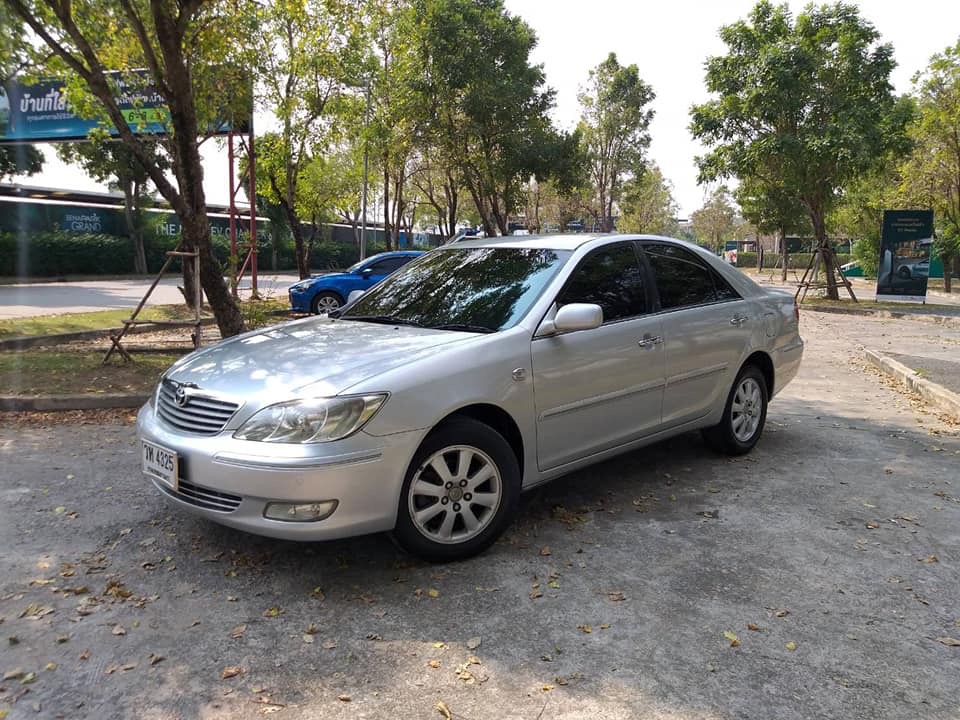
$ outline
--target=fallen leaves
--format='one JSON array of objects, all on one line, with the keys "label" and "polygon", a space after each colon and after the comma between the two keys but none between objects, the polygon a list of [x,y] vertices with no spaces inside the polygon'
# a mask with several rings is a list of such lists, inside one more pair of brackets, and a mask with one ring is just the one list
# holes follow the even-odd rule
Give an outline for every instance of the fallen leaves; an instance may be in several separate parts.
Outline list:
[{"label": "fallen leaves", "polygon": [[263,612],[263,616],[269,618],[275,618],[285,613],[283,609],[279,607],[271,607]]},{"label": "fallen leaves", "polygon": [[122,625],[118,624],[113,626],[111,630],[111,634],[115,636],[126,636],[126,629]]},{"label": "fallen leaves", "polygon": [[960,647],[960,640],[950,637],[937,637],[936,640],[940,643],[947,646],[956,647]]},{"label": "fallen leaves", "polygon": [[230,633],[230,637],[234,639],[239,639],[243,637],[247,629],[247,624],[242,624],[233,628]]},{"label": "fallen leaves", "polygon": [[18,618],[38,619],[53,613],[55,609],[34,603],[30,603],[19,615]]},{"label": "fallen leaves", "polygon": [[427,666],[433,669],[439,669],[441,666],[441,661],[437,659],[432,659],[427,662]]},{"label": "fallen leaves", "polygon": [[577,629],[586,634],[592,633],[592,626],[587,624],[578,624]]},{"label": "fallen leaves", "polygon": [[797,646],[795,642],[793,641],[789,641],[785,644],[785,648],[789,651],[795,651]]},{"label": "fallen leaves", "polygon": [[723,636],[730,642],[730,647],[737,647],[741,644],[737,635],[731,631],[728,630],[723,632]]},{"label": "fallen leaves", "polygon": [[154,666],[166,659],[165,656],[153,653],[151,653],[148,660],[150,666]]},{"label": "fallen leaves", "polygon": [[939,563],[938,559],[936,555],[930,554],[932,555],[927,556],[923,558],[917,558],[918,561],[926,564]]},{"label": "fallen leaves", "polygon": [[466,643],[467,649],[474,650],[480,647],[482,641],[481,637],[477,636],[478,637],[473,637],[468,639]]},{"label": "fallen leaves", "polygon": [[438,711],[442,715],[445,720],[453,720],[452,713],[446,704],[442,701],[438,701],[436,704],[434,709]]},{"label": "fallen leaves", "polygon": [[223,668],[221,675],[221,679],[225,680],[242,675],[245,672],[241,666],[227,666]]},{"label": "fallen leaves", "polygon": [[757,632],[761,631],[761,627],[758,625],[754,623],[748,623],[747,626],[748,630],[752,631]]},{"label": "fallen leaves", "polygon": [[440,593],[437,589],[432,588],[428,589],[427,594],[429,597],[434,599],[439,598],[440,594]]},{"label": "fallen leaves", "polygon": [[352,700],[351,696],[348,694],[340,694],[337,699],[342,702],[351,702]]},{"label": "fallen leaves", "polygon": [[545,546],[540,549],[539,554],[541,556],[549,556],[553,553],[552,552],[549,546]]},{"label": "fallen leaves", "polygon": [[625,601],[626,597],[624,593],[620,591],[615,591],[613,592],[606,592],[607,599],[613,602],[618,602]]},{"label": "fallen leaves", "polygon": [[337,648],[337,641],[335,640],[329,639],[324,641],[321,645],[322,649],[331,650]]}]

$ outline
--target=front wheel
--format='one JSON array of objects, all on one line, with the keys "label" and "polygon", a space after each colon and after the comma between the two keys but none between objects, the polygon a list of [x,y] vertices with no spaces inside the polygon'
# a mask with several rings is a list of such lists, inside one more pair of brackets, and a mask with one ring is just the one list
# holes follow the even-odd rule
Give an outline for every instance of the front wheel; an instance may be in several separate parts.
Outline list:
[{"label": "front wheel", "polygon": [[740,372],[729,394],[721,420],[717,425],[703,430],[702,435],[709,446],[717,451],[731,455],[741,455],[750,451],[760,438],[765,422],[769,397],[766,381],[760,369],[753,365],[747,365]]},{"label": "front wheel", "polygon": [[407,470],[400,498],[394,538],[403,549],[428,561],[439,562],[465,559],[481,552],[490,546],[508,525],[516,509],[521,481],[518,463],[512,449],[500,434],[485,424],[468,418],[457,418],[442,424],[425,439]]},{"label": "front wheel", "polygon": [[313,314],[326,314],[341,307],[344,303],[343,298],[335,292],[324,291],[317,294],[312,301],[311,307]]}]

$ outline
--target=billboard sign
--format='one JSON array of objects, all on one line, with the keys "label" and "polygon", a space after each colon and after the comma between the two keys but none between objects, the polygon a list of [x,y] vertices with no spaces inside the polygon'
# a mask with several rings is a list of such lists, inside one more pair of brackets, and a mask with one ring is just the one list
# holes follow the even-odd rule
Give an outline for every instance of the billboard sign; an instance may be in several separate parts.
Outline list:
[{"label": "billboard sign", "polygon": [[[72,141],[86,140],[91,130],[100,127],[105,128],[115,137],[118,133],[112,125],[97,119],[85,119],[74,113],[66,98],[64,80],[48,79],[28,84],[12,80],[0,85],[0,144]],[[165,134],[170,116],[162,98],[148,82],[149,74],[144,71],[135,71],[131,73],[108,73],[116,88],[116,102],[128,125],[136,134]],[[228,123],[224,123],[210,131],[214,134],[229,132],[233,127]]]},{"label": "billboard sign", "polygon": [[930,254],[933,242],[933,210],[886,210],[883,215],[877,285],[877,300],[925,303],[930,266]]}]

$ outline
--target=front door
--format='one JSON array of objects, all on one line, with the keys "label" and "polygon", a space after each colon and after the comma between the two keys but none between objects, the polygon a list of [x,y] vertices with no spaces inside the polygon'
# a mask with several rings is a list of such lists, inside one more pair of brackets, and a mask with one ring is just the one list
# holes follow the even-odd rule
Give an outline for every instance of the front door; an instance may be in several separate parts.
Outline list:
[{"label": "front door", "polygon": [[609,245],[592,252],[582,260],[557,298],[558,307],[569,303],[591,303],[601,306],[605,321],[599,328],[533,339],[532,358],[537,418],[538,464],[541,470],[547,470],[622,444],[655,431],[659,428],[664,377],[663,347],[660,317],[647,314],[650,307],[645,275],[632,241]]}]

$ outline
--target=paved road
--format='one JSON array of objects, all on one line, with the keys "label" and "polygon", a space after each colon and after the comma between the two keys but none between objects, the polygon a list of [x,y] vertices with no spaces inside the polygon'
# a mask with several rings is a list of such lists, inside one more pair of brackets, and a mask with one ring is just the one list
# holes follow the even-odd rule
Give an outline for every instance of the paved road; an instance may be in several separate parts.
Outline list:
[{"label": "paved road", "polygon": [[[956,471],[960,450],[957,426],[947,425],[857,360],[849,333],[862,319],[809,313],[802,320],[809,351],[800,376],[771,406],[767,431],[753,454],[734,460],[715,456],[693,434],[581,471],[530,496],[505,539],[480,558],[453,565],[425,565],[402,555],[382,536],[307,546],[255,538],[172,512],[142,479],[129,422],[82,424],[71,414],[57,424],[0,416],[0,602],[3,644],[0,670],[37,674],[34,682],[0,682],[0,708],[13,708],[8,718],[253,719],[276,711],[279,718],[442,718],[439,701],[459,720],[565,718],[731,719],[894,718],[957,720],[960,650],[936,638],[960,638],[960,487]],[[227,667],[240,668],[240,675],[222,680]]]},{"label": "paved road", "polygon": [[[38,316],[65,313],[136,307],[154,279],[130,279],[98,280],[0,285],[0,319]],[[258,278],[258,289],[263,296],[285,297],[286,288],[299,278],[295,273],[265,273]],[[182,279],[174,277],[163,278],[151,296],[150,304],[175,304],[183,302],[183,297],[177,286],[182,284]],[[250,287],[248,278],[239,287],[241,297],[247,297]]]}]

